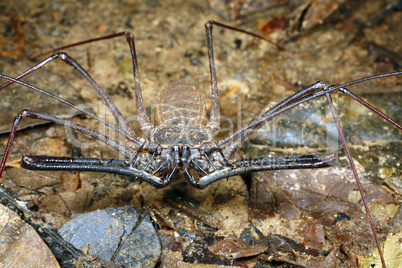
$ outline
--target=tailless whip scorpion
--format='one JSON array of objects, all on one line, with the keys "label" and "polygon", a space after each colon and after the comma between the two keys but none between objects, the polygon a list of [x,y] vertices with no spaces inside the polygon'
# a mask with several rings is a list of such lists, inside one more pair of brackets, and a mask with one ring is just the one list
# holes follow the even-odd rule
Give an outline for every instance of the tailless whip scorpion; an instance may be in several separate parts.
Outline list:
[{"label": "tailless whip scorpion", "polygon": [[[338,91],[342,92],[384,119],[402,131],[402,126],[347,89],[347,87],[367,80],[402,74],[402,72],[396,72],[370,76],[336,86],[328,86],[321,82],[317,82],[299,91],[271,108],[256,118],[251,123],[223,139],[218,141],[213,138],[220,128],[220,113],[217,78],[215,64],[212,35],[213,25],[268,41],[264,37],[211,20],[205,24],[207,41],[212,93],[212,105],[208,123],[204,124],[206,117],[206,110],[203,96],[194,85],[182,81],[171,83],[161,91],[156,112],[158,122],[157,126],[152,125],[146,111],[143,101],[141,90],[138,64],[133,33],[122,32],[69,45],[53,50],[54,54],[14,78],[1,74],[0,77],[8,81],[0,87],[0,91],[13,83],[17,83],[53,98],[69,106],[111,128],[124,136],[124,141],[116,140],[94,130],[73,122],[41,112],[24,109],[15,117],[0,167],[0,177],[3,172],[19,122],[24,118],[39,119],[65,126],[106,144],[124,155],[125,159],[76,158],[66,157],[40,156],[23,155],[21,164],[23,168],[34,170],[83,171],[101,172],[131,176],[147,182],[156,188],[166,187],[181,172],[192,186],[202,189],[215,182],[232,176],[268,170],[314,168],[330,167],[336,164],[336,153],[275,157],[246,158],[238,160],[230,160],[234,153],[252,134],[277,116],[303,103],[320,96],[326,97],[332,115],[358,187],[377,247],[380,253],[382,265],[386,266],[377,235],[375,225],[369,210],[361,185],[359,177],[332,101],[331,94]],[[129,45],[132,61],[138,122],[143,136],[139,137],[101,86],[67,53],[56,51],[89,43],[123,36]],[[114,116],[117,124],[113,124],[78,106],[33,85],[20,81],[23,77],[27,76],[56,59],[60,60],[76,69],[91,85],[101,97]]]}]

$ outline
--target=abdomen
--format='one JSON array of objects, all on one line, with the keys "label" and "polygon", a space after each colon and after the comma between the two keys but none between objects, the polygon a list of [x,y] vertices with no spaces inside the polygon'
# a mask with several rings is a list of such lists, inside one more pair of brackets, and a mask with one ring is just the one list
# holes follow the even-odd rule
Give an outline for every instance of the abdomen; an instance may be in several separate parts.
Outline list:
[{"label": "abdomen", "polygon": [[194,125],[203,123],[205,116],[205,103],[202,96],[196,87],[183,81],[179,81],[170,84],[161,91],[159,98],[158,105],[156,109],[156,113],[158,124],[175,125]]}]

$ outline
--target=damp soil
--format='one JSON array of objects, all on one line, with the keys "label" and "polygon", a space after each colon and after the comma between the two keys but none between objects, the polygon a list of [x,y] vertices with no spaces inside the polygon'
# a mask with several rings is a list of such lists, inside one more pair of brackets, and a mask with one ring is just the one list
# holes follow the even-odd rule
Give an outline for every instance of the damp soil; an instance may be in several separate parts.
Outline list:
[{"label": "damp soil", "polygon": [[[17,134],[1,183],[17,198],[30,202],[37,215],[57,229],[77,214],[112,207],[132,206],[150,214],[162,244],[163,254],[158,265],[210,264],[215,266],[268,267],[338,267],[357,266],[363,257],[375,251],[375,244],[362,208],[360,196],[331,121],[328,108],[324,99],[300,107],[276,119],[254,135],[236,156],[262,156],[277,154],[302,154],[314,152],[337,152],[339,165],[331,168],[316,170],[262,172],[244,177],[236,177],[214,183],[204,190],[193,189],[180,175],[169,187],[158,190],[147,184],[134,179],[111,174],[27,171],[18,167],[21,154],[83,157],[119,157],[118,153],[79,134],[72,134],[61,127],[26,119]],[[397,1],[281,1],[247,4],[240,1],[97,1],[65,2],[20,0],[0,4],[0,73],[14,77],[37,63],[31,57],[64,45],[118,32],[129,31],[135,35],[144,103],[153,123],[159,92],[173,81],[184,80],[198,87],[210,112],[210,77],[204,23],[211,19],[263,35],[278,46],[240,33],[214,27],[214,44],[223,126],[217,136],[218,140],[243,126],[274,104],[318,80],[330,85],[339,84],[370,75],[400,70],[402,63],[402,13]],[[334,93],[336,105],[374,217],[381,243],[391,234],[402,231],[400,152],[401,132],[352,100]],[[123,37],[64,50],[83,66],[107,92],[138,133],[130,53]],[[55,60],[28,77],[24,81],[89,109],[113,122],[113,118],[104,106],[96,92],[76,71],[59,60]],[[4,115],[0,118],[1,148],[5,146],[14,117],[21,109],[31,109],[55,115],[75,115],[74,121],[98,130],[100,125],[56,101],[24,87],[13,85],[0,92],[0,109]],[[402,76],[367,81],[349,88],[401,123]],[[45,53],[38,58],[42,61],[52,53]],[[78,145],[71,145],[72,137]]]}]

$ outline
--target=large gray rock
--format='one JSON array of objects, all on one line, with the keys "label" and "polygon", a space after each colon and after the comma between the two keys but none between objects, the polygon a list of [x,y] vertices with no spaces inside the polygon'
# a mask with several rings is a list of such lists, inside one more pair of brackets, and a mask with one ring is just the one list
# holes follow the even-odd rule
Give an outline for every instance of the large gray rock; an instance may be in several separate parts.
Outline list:
[{"label": "large gray rock", "polygon": [[78,216],[65,224],[59,231],[60,235],[67,241],[76,247],[81,249],[88,243],[90,248],[88,253],[99,257],[104,260],[112,260],[122,264],[127,267],[134,267],[138,265],[141,267],[154,267],[160,257],[161,247],[159,239],[151,222],[148,214],[140,215],[132,206],[128,206],[120,208],[111,208],[95,211]]}]

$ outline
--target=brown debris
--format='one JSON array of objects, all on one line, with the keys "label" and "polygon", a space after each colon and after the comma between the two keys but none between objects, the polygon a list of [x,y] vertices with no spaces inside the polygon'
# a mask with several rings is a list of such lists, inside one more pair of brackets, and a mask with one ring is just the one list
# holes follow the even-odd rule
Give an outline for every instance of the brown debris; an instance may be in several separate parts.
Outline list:
[{"label": "brown debris", "polygon": [[223,240],[216,243],[208,247],[211,252],[223,259],[224,258],[230,260],[247,257],[255,256],[264,252],[268,248],[264,245],[251,245],[247,244],[240,239],[239,239],[234,236],[228,236]]}]

